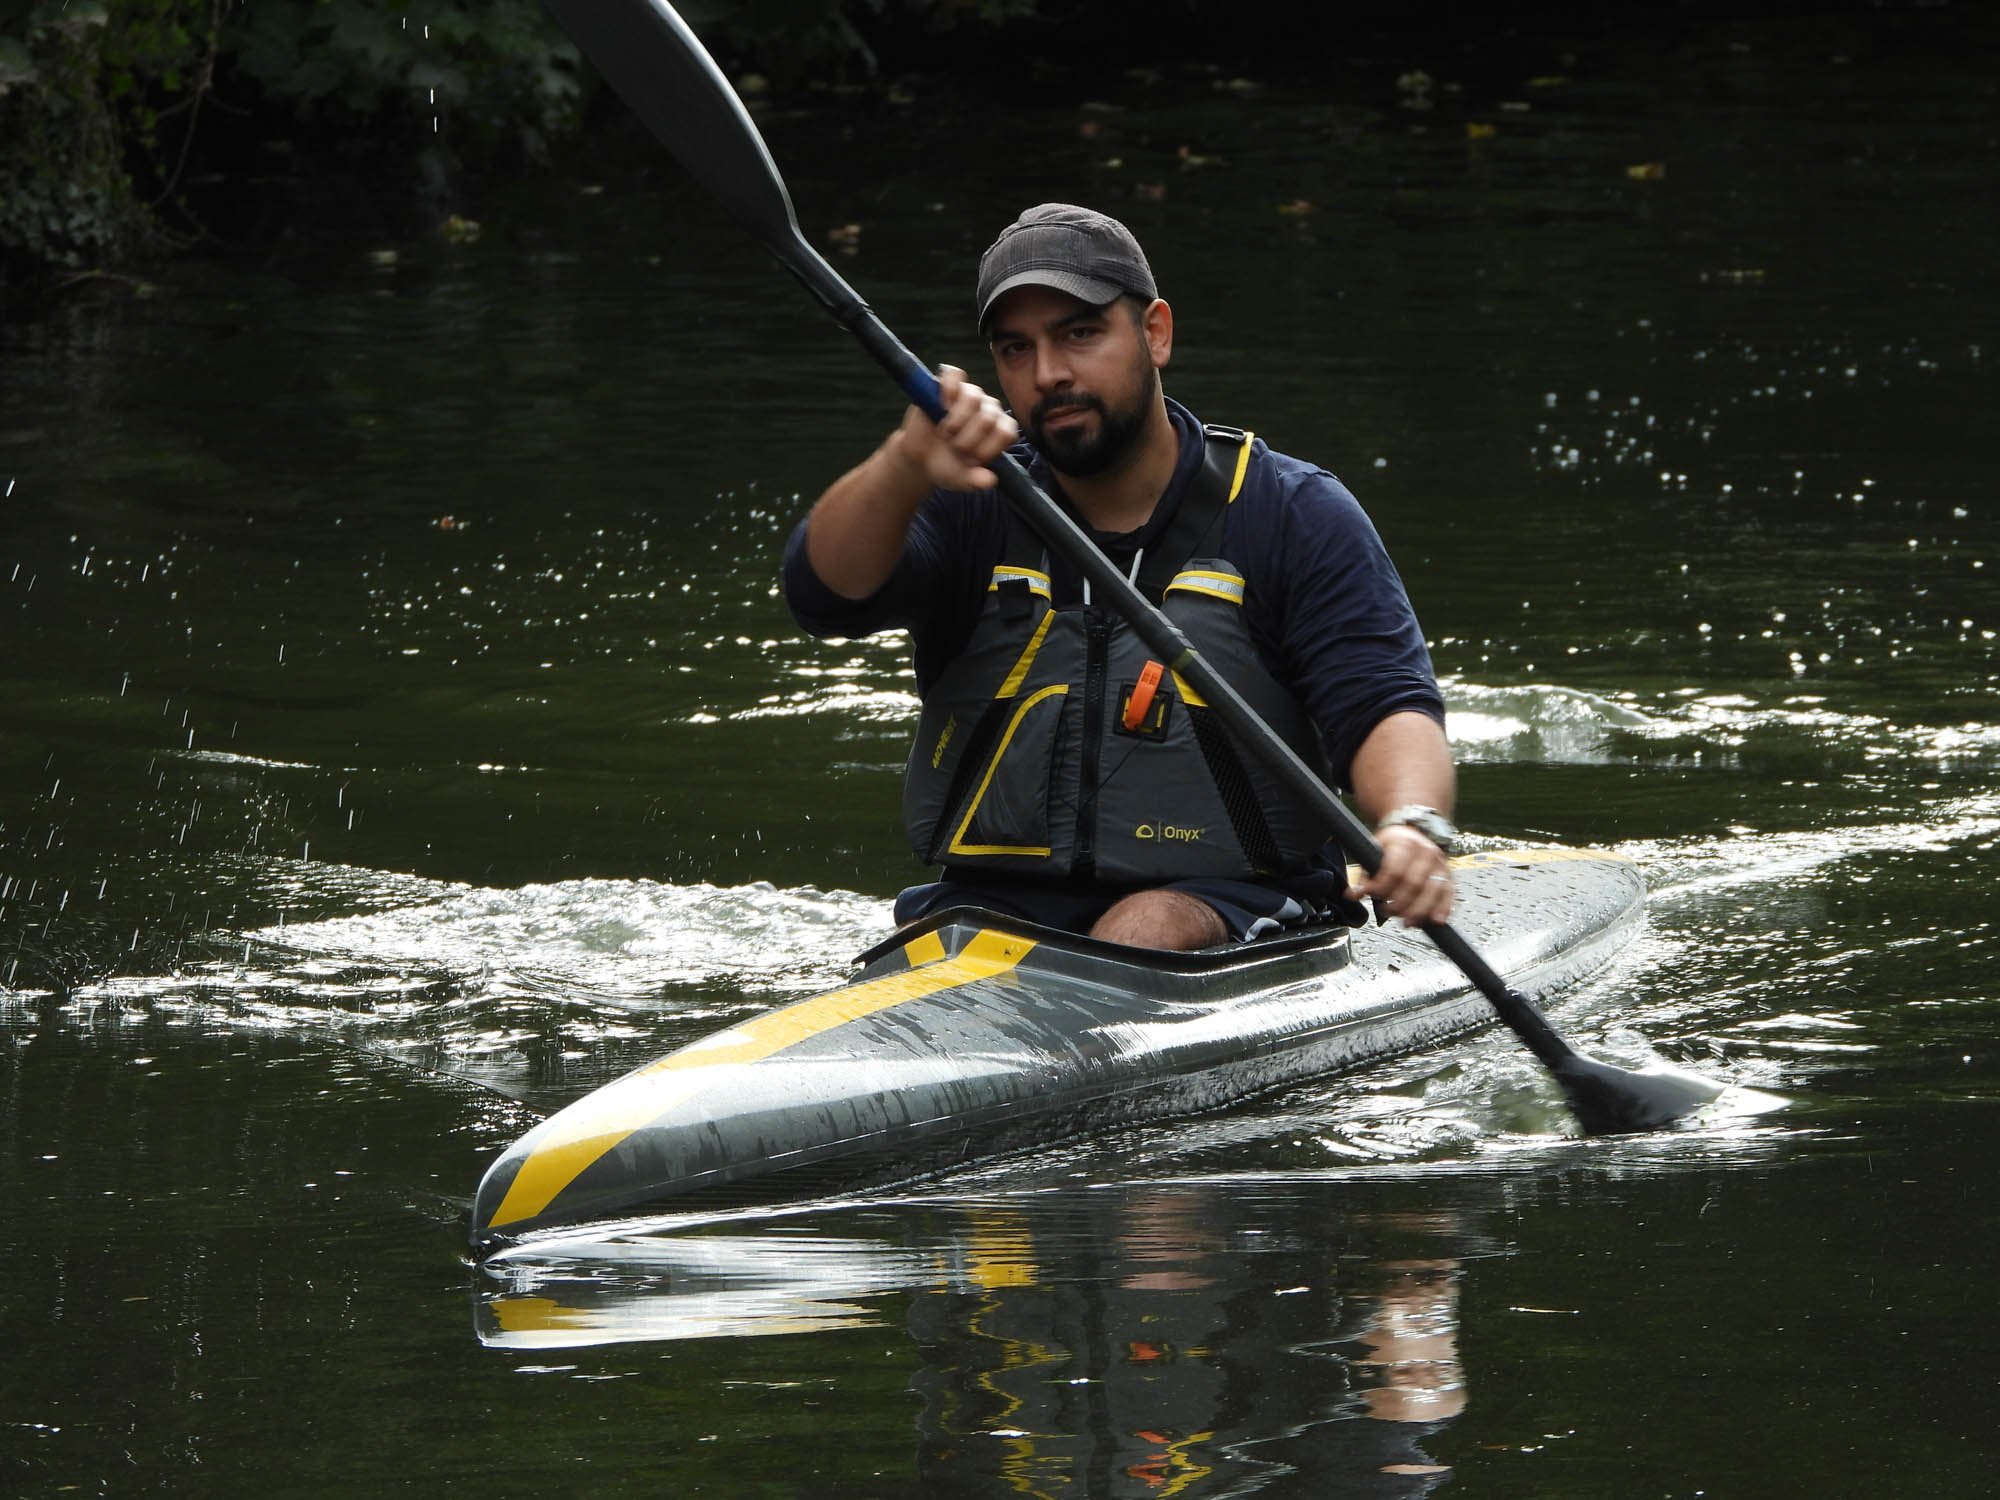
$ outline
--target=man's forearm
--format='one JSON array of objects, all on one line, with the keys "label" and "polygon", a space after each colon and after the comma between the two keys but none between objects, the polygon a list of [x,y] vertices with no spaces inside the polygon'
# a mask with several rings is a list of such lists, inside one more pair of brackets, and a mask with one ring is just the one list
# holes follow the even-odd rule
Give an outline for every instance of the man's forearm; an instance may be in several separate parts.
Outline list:
[{"label": "man's forearm", "polygon": [[1455,799],[1455,769],[1443,729],[1429,714],[1403,710],[1381,720],[1363,741],[1350,762],[1349,781],[1358,813],[1371,827],[1393,810],[1413,803],[1433,808],[1449,816]]},{"label": "man's forearm", "polygon": [[940,368],[939,395],[942,414],[935,423],[923,410],[911,406],[900,425],[869,459],[843,476],[822,495],[808,518],[805,558],[826,588],[851,601],[870,598],[890,579],[901,556],[912,520],[932,488],[983,490],[997,482],[988,466],[1019,437],[1019,428],[998,402],[964,377],[964,371],[948,365]]},{"label": "man's forearm", "polygon": [[807,524],[806,556],[814,572],[827,588],[844,598],[856,600],[872,597],[891,576],[901,555],[911,522],[930,489],[922,469],[902,458],[897,450],[898,437],[894,434],[869,458],[834,482],[814,506]]}]

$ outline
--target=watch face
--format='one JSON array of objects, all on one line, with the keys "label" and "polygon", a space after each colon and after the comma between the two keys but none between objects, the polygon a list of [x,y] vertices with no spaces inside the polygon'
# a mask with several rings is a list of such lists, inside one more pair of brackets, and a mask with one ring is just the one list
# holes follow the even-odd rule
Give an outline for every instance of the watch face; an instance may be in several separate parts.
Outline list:
[{"label": "watch face", "polygon": [[1447,852],[1451,850],[1457,835],[1457,829],[1441,814],[1429,808],[1411,807],[1397,810],[1386,819],[1383,826],[1407,825],[1414,828]]}]

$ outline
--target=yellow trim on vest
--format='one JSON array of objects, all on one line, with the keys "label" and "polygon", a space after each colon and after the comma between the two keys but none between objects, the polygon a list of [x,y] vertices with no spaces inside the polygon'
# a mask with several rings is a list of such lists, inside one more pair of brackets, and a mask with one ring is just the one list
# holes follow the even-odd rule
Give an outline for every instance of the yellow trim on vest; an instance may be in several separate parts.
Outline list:
[{"label": "yellow trim on vest", "polygon": [[1034,660],[1044,642],[1055,615],[1054,610],[1046,611],[1026,647],[996,693],[996,700],[1004,701],[1013,697],[1021,687]]},{"label": "yellow trim on vest", "polygon": [[1176,575],[1163,592],[1171,593],[1177,590],[1217,598],[1239,606],[1244,603],[1246,582],[1241,576],[1212,570],[1189,569]]},{"label": "yellow trim on vest", "polygon": [[870,1014],[1014,969],[1035,945],[1032,940],[992,930],[980,930],[955,957],[839,989],[757,1017],[696,1042],[607,1085],[552,1118],[563,1133],[538,1145],[524,1160],[488,1225],[499,1226],[538,1216],[590,1166],[703,1086],[701,1071],[714,1065],[752,1063]]},{"label": "yellow trim on vest", "polygon": [[1058,684],[1043,688],[1023,701],[1016,710],[990,760],[981,781],[949,846],[949,852],[960,855],[975,856],[1015,855],[1044,858],[1053,852],[1049,846],[968,845],[963,841],[1014,734],[1030,709],[1047,697],[1067,695],[1069,684]]},{"label": "yellow trim on vest", "polygon": [[1239,494],[1246,475],[1254,438],[1254,433],[1246,431],[1238,456],[1235,470],[1226,503],[1233,503]]},{"label": "yellow trim on vest", "polygon": [[1193,689],[1186,679],[1176,672],[1173,676],[1176,689],[1179,696],[1190,707],[1203,708],[1207,706],[1204,698]]},{"label": "yellow trim on vest", "polygon": [[941,731],[931,756],[930,762],[933,769],[938,769],[945,750],[957,729],[957,719],[955,715],[950,715]]},{"label": "yellow trim on vest", "polygon": [[1000,563],[994,568],[988,586],[988,592],[996,592],[1003,582],[1019,579],[1027,580],[1030,593],[1052,602],[1052,585],[1049,575],[1037,570]]}]

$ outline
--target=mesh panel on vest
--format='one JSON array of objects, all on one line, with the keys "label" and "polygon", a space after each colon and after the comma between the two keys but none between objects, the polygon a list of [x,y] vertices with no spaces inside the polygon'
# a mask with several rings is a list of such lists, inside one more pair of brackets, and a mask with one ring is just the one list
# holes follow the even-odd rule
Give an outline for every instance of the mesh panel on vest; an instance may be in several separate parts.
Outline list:
[{"label": "mesh panel on vest", "polygon": [[1238,843],[1253,866],[1264,873],[1277,873],[1282,867],[1282,857],[1263,814],[1254,787],[1224,726],[1209,708],[1184,704],[1200,749],[1223,802]]}]

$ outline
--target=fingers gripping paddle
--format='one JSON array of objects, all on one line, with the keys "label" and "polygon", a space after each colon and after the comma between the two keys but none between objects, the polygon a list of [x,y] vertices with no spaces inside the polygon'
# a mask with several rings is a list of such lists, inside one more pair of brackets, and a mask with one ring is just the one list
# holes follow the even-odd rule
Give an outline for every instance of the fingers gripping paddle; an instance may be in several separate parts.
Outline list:
[{"label": "fingers gripping paddle", "polygon": [[[937,419],[943,412],[937,380],[802,236],[784,183],[755,125],[702,44],[665,0],[548,0],[560,23],[617,92],[700,184],[735,216],[882,365],[915,405]],[[1275,773],[1325,814],[1348,856],[1372,875],[1382,862],[1381,846],[1366,827],[1192,647],[1182,632],[1153,607],[1010,455],[993,464],[1001,492],[1051,547],[1089,579],[1097,596],[1111,603],[1162,662],[1197,690],[1235,735],[1267,761]],[[1440,922],[1423,929],[1489,1001],[1501,1019],[1554,1075],[1583,1129],[1592,1134],[1647,1130],[1669,1123],[1719,1095],[1721,1086],[1686,1074],[1624,1070],[1581,1056],[1562,1039],[1530,1000],[1509,987],[1456,930]]]}]

